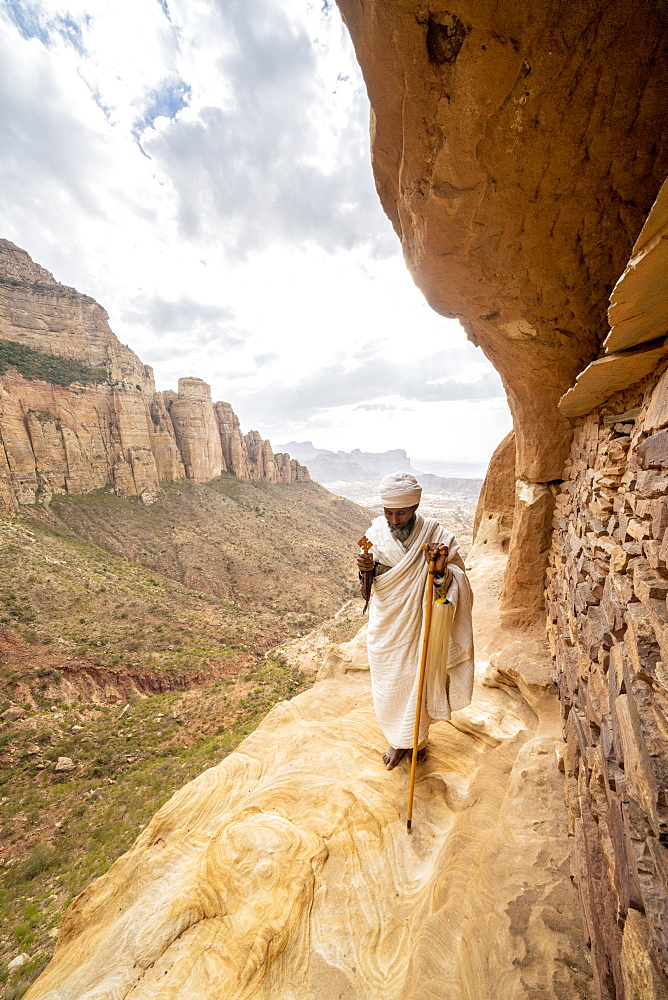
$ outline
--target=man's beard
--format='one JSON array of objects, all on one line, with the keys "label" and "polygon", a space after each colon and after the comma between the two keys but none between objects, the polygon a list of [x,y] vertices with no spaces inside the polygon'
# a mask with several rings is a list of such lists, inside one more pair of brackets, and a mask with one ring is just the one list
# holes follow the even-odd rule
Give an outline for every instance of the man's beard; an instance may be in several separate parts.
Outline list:
[{"label": "man's beard", "polygon": [[416,516],[414,512],[409,521],[404,525],[392,525],[388,524],[392,537],[401,542],[405,542],[411,533],[415,524]]}]

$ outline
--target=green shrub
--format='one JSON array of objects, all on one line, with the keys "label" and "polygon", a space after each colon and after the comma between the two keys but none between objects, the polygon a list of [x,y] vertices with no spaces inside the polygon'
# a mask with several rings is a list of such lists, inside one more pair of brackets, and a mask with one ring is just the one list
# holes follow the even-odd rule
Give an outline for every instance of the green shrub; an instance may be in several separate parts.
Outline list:
[{"label": "green shrub", "polygon": [[[97,384],[109,381],[109,373],[103,368],[91,368],[79,362],[58,357],[35,350],[17,342],[0,340],[0,375],[12,367],[28,380],[43,380],[57,385],[68,386],[75,382],[81,384]],[[39,411],[38,417],[43,423],[55,417],[47,411]]]},{"label": "green shrub", "polygon": [[57,851],[48,845],[44,844],[37,844],[28,857],[23,861],[19,867],[19,874],[26,881],[31,880],[55,866],[58,859]]}]

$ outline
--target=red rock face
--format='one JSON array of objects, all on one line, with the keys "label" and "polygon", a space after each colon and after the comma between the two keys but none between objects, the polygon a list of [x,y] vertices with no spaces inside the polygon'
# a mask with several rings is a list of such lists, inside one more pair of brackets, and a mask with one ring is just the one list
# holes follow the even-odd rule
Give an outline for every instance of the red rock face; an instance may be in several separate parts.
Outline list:
[{"label": "red rock face", "polygon": [[410,0],[339,0],[366,82],[372,108],[371,137],[374,172],[381,201],[400,239],[412,275],[437,313],[458,317],[503,377],[516,424],[519,476],[533,482],[559,479],[570,441],[570,424],[556,410],[556,402],[594,356],[606,331],[605,312],[610,294],[668,168],[665,104],[667,22],[663,5],[590,2],[519,4],[513,0],[462,0],[451,10]]},{"label": "red rock face", "polygon": [[205,482],[228,470],[241,478],[293,482],[309,478],[305,469],[282,458],[280,477],[269,441],[242,435],[236,417],[227,403],[212,403],[209,385],[197,378],[180,379],[178,392],[156,393],[151,369],[117,339],[107,323],[107,314],[94,300],[56,282],[49,273],[35,264],[26,253],[5,240],[0,240],[0,339],[48,355],[80,362],[103,377],[95,384],[54,385],[45,366],[44,377],[28,378],[9,368],[0,378],[0,508],[4,513],[60,492],[80,493],[110,486],[120,495],[138,495],[151,500],[162,482],[186,477]]}]

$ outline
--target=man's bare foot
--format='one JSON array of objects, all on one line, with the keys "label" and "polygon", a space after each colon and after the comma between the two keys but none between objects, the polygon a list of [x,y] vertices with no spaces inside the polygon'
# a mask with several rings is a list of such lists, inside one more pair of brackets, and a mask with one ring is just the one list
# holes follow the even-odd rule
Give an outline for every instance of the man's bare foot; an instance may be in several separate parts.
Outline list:
[{"label": "man's bare foot", "polygon": [[[427,754],[427,748],[425,747],[418,750],[417,759],[417,763],[421,763],[425,761]],[[407,751],[410,760],[412,761],[412,748]]]},{"label": "man's bare foot", "polygon": [[390,746],[389,746],[383,754],[383,762],[388,770],[392,770],[399,762],[408,751],[404,748],[400,748],[396,749]]}]

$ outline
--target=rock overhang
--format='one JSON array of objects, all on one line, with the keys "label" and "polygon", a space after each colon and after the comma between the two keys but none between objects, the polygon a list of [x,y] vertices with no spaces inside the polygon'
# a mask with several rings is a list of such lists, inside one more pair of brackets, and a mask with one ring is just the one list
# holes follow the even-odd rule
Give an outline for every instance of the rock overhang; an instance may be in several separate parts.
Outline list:
[{"label": "rock overhang", "polygon": [[338,0],[364,74],[372,109],[372,158],[379,195],[401,241],[409,271],[437,313],[457,317],[502,375],[516,426],[519,476],[531,482],[558,479],[570,444],[570,422],[556,409],[559,399],[596,355],[607,330],[607,302],[668,168],[665,107],[668,29],[663,5],[589,2],[525,4],[463,1],[449,7],[406,0],[394,2]]}]

